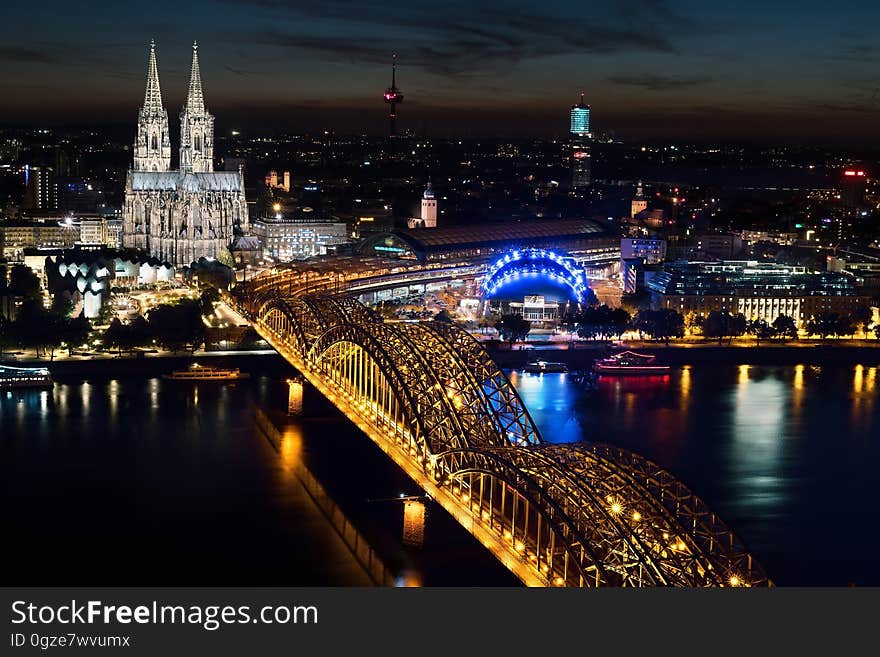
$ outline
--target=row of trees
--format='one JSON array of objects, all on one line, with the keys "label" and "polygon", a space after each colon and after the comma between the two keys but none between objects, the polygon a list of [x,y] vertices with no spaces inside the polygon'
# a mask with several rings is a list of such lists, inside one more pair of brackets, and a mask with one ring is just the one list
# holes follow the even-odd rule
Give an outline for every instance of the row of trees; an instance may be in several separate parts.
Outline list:
[{"label": "row of trees", "polygon": [[[563,318],[561,325],[582,338],[619,338],[626,330],[636,330],[641,338],[647,337],[668,342],[672,338],[684,337],[686,322],[682,314],[672,309],[641,309],[633,316],[623,309],[600,305],[586,308],[575,315]],[[789,340],[798,338],[797,322],[794,318],[781,314],[771,324],[762,319],[748,320],[743,314],[712,311],[705,318],[691,318],[687,326],[700,332],[706,339],[716,339],[720,342],[747,335],[754,336],[758,345],[761,341],[774,339]],[[823,339],[829,336],[851,336],[861,329],[866,334],[872,331],[880,338],[880,327],[871,326],[872,313],[869,307],[863,306],[848,314],[832,312],[821,312],[806,323],[805,330],[810,335],[818,335]]]},{"label": "row of trees", "polygon": [[127,323],[122,323],[117,317],[112,320],[103,335],[103,343],[106,348],[120,352],[131,351],[139,347],[156,345],[174,351],[188,349],[195,351],[205,340],[205,327],[202,316],[213,311],[213,302],[204,296],[198,300],[185,299],[173,304],[159,305],[149,311],[145,317],[139,315]]},{"label": "row of trees", "polygon": [[39,298],[28,297],[21,304],[13,320],[0,315],[0,353],[11,348],[35,349],[39,357],[45,350],[53,360],[58,348],[65,347],[71,352],[87,343],[92,329],[88,319],[82,315],[75,318],[70,317],[69,307],[62,307],[56,304],[50,309],[46,309]]},{"label": "row of trees", "polygon": [[590,339],[601,338],[607,339],[618,338],[626,331],[631,329],[637,331],[642,339],[646,336],[654,339],[667,340],[684,336],[684,317],[675,310],[663,309],[658,310],[646,309],[639,310],[634,316],[622,308],[613,308],[603,305],[588,307],[573,315],[562,319],[562,326],[581,337]]},{"label": "row of trees", "polygon": [[726,339],[731,342],[733,338],[745,335],[754,335],[757,345],[763,340],[776,338],[784,340],[797,339],[798,333],[796,322],[793,318],[785,315],[780,315],[770,325],[763,319],[748,320],[743,314],[738,313],[734,314],[718,311],[712,311],[704,318],[693,324],[694,328],[699,328],[705,338],[718,339],[720,345]]}]

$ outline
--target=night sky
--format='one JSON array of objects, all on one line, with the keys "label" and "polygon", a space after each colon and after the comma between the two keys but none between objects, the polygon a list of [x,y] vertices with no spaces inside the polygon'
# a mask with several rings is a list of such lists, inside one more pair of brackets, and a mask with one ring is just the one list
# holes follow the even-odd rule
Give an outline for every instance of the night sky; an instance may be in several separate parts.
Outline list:
[{"label": "night sky", "polygon": [[840,3],[743,0],[723,3],[661,0],[581,0],[436,2],[387,0],[382,2],[251,0],[64,2],[4,0],[0,28],[0,121],[30,124],[133,122],[142,99],[150,37],[156,39],[162,92],[174,122],[185,94],[192,40],[198,39],[206,101],[221,130],[269,126],[301,132],[333,127],[337,132],[379,133],[386,128],[381,94],[390,79],[390,52],[400,52],[398,82],[406,98],[400,109],[400,126],[437,135],[479,136],[496,134],[549,136],[566,131],[568,108],[584,90],[593,109],[594,129],[629,139],[757,140],[865,144],[880,139],[880,3],[861,0]]}]

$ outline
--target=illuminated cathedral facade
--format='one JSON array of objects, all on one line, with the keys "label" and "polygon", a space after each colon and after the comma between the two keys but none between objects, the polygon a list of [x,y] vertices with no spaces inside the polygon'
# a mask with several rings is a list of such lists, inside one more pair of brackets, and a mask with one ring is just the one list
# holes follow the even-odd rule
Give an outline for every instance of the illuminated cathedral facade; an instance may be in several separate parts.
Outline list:
[{"label": "illuminated cathedral facade", "polygon": [[242,171],[214,171],[213,162],[214,137],[214,118],[205,108],[200,75],[197,44],[193,45],[191,73],[188,95],[180,119],[179,169],[171,170],[171,145],[167,112],[163,105],[157,68],[155,44],[151,42],[144,105],[139,111],[132,169],[128,172],[125,190],[122,241],[124,247],[143,249],[152,255],[177,267],[185,266],[202,257],[217,257],[230,246],[235,236],[248,231],[248,215]]}]

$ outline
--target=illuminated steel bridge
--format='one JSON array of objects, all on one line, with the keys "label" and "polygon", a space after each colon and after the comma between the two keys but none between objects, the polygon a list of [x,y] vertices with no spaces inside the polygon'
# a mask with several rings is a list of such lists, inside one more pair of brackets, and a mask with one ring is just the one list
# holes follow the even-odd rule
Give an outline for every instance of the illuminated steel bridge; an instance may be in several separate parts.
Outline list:
[{"label": "illuminated steel bridge", "polygon": [[546,444],[509,380],[474,337],[454,325],[435,322],[387,323],[354,299],[323,294],[275,295],[265,287],[249,297],[245,307],[260,334],[440,504],[528,586],[771,586],[762,568],[725,524],[683,484],[659,466],[631,452],[603,444]]}]

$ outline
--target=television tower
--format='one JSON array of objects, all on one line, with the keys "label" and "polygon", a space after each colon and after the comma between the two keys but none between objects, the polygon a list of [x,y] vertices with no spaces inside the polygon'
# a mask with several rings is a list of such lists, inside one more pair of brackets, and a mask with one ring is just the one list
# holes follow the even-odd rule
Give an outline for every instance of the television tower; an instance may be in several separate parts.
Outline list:
[{"label": "television tower", "polygon": [[390,105],[389,120],[389,137],[392,138],[396,137],[396,105],[403,102],[404,98],[403,94],[396,88],[396,71],[397,53],[393,53],[392,64],[392,79],[391,86],[387,88],[383,96],[384,102]]}]

